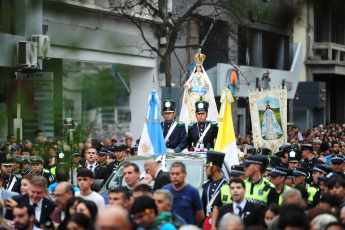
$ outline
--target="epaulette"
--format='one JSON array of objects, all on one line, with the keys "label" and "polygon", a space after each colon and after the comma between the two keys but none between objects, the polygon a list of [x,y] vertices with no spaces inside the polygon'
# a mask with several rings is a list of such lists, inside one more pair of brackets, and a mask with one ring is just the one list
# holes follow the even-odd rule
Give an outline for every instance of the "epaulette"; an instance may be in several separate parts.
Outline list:
[{"label": "epaulette", "polygon": [[15,177],[21,180],[22,179],[22,175],[20,174],[14,174]]},{"label": "epaulette", "polygon": [[180,120],[177,124],[178,127],[184,127],[185,125],[185,123],[184,122],[180,122]]},{"label": "epaulette", "polygon": [[48,169],[43,169],[43,172],[47,173],[51,173],[50,172]]},{"label": "epaulette", "polygon": [[202,185],[202,188],[206,188],[204,187],[212,180],[206,180],[208,181],[204,181]]},{"label": "epaulette", "polygon": [[211,127],[218,127],[218,123],[213,121],[209,123],[211,124]]},{"label": "epaulette", "polygon": [[188,125],[188,129],[192,129],[195,123],[196,125],[196,122],[195,122],[193,123],[192,123]]}]

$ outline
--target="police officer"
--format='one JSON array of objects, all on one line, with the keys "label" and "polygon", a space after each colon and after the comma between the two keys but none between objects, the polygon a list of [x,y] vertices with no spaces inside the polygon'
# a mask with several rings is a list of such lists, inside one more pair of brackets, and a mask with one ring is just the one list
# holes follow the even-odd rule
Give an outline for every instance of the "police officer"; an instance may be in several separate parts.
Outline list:
[{"label": "police officer", "polygon": [[308,193],[308,206],[306,207],[310,208],[314,207],[319,203],[320,197],[320,192],[318,192],[316,188],[313,187],[306,183],[306,179],[308,176],[308,169],[304,167],[296,167],[293,171],[294,178],[293,179],[294,185],[300,185],[305,187]]},{"label": "police officer", "polygon": [[23,161],[21,156],[19,155],[13,155],[12,158],[13,156],[12,167],[12,174],[17,175],[21,176],[20,177],[21,179],[22,175],[22,170],[21,170],[23,165]]},{"label": "police officer", "polygon": [[108,149],[104,148],[103,148],[97,153],[98,159],[98,163],[103,167],[107,167],[107,163],[106,162],[107,156],[109,152]]},{"label": "police officer", "polygon": [[344,162],[345,160],[343,155],[337,154],[335,154],[331,156],[331,163],[330,165],[334,172],[340,176],[345,180],[344,167]]},{"label": "police officer", "polygon": [[275,187],[279,196],[279,205],[281,205],[283,200],[282,197],[282,196],[284,192],[285,191],[291,188],[291,187],[284,184],[284,182],[288,174],[287,169],[287,168],[282,167],[278,166],[278,167],[273,168],[271,172],[269,174],[272,183]]},{"label": "police officer", "polygon": [[82,167],[82,166],[79,161],[80,159],[80,153],[78,151],[74,151],[73,155],[72,153],[73,161],[73,167],[76,172],[77,168]]},{"label": "police officer", "polygon": [[244,166],[240,164],[238,165],[232,165],[230,171],[229,177],[230,180],[234,178],[241,178],[243,180],[245,179],[245,175]]},{"label": "police officer", "polygon": [[188,146],[194,149],[194,151],[203,151],[208,150],[214,147],[214,140],[216,139],[218,131],[218,124],[215,122],[206,121],[208,114],[208,110],[209,102],[200,100],[195,103],[196,109],[196,117],[199,122],[191,123],[188,127]]},{"label": "police officer", "polygon": [[115,169],[126,159],[126,145],[123,143],[117,143],[114,145],[115,157],[116,155],[116,160],[110,163],[107,168],[108,170],[108,171],[109,176],[113,171]]},{"label": "police officer", "polygon": [[44,161],[41,156],[35,155],[37,156],[32,156],[30,159],[31,166],[32,170],[29,172],[38,176],[42,176],[47,179],[48,185],[55,183],[55,179],[54,177],[48,169],[43,168],[43,165]]},{"label": "police officer", "polygon": [[30,167],[29,169],[30,161],[28,156],[21,156],[22,160],[22,176],[26,175],[30,173]]},{"label": "police officer", "polygon": [[1,175],[2,175],[4,179],[3,184],[3,188],[6,190],[20,193],[20,187],[21,175],[15,175],[11,172],[12,170],[12,160],[13,162],[12,154],[7,154],[6,152],[2,152],[1,155]]},{"label": "police officer", "polygon": [[320,191],[319,184],[319,177],[324,177],[328,174],[333,171],[331,167],[326,164],[317,164],[310,170],[312,174],[313,182],[312,181],[311,186],[315,187],[318,190],[316,191]]},{"label": "police officer", "polygon": [[187,135],[185,127],[185,123],[175,121],[174,118],[176,114],[176,102],[172,100],[165,100],[164,103],[163,112],[164,120],[161,124],[166,145],[168,153],[169,152],[173,152],[178,153],[185,149],[187,146]]},{"label": "police officer", "polygon": [[288,151],[288,162],[289,168],[293,170],[295,168],[300,166],[301,164],[301,150],[297,149],[292,149]]},{"label": "police officer", "polygon": [[226,181],[221,172],[222,165],[224,160],[225,154],[221,152],[212,151],[208,151],[207,154],[207,162],[204,166],[205,168],[206,174],[209,179],[205,184],[204,182],[203,189],[202,199],[205,215],[206,216],[211,216],[211,215],[213,208],[213,204],[216,197],[218,195],[223,184],[226,184]]},{"label": "police officer", "polygon": [[313,146],[311,145],[302,144],[301,147],[302,154],[302,158],[303,158],[305,163],[306,163],[309,170],[313,168],[316,164],[321,164],[325,163],[316,158],[313,152]]}]

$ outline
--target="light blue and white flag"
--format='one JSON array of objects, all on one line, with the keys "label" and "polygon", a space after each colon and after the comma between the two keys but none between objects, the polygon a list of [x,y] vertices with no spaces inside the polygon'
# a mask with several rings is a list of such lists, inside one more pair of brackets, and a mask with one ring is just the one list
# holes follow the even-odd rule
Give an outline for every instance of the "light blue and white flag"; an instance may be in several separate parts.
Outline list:
[{"label": "light blue and white flag", "polygon": [[148,107],[145,119],[144,127],[142,133],[138,149],[138,156],[149,156],[155,154],[163,154],[167,153],[167,151],[161,126],[159,116],[160,115],[159,108],[160,101],[156,91],[154,89],[150,94],[148,101]]}]

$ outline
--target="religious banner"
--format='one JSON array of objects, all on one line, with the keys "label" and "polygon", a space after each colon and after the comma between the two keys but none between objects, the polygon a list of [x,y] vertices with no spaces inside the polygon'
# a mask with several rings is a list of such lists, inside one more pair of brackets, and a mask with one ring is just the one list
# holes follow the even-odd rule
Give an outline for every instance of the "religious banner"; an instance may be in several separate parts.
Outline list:
[{"label": "religious banner", "polygon": [[248,91],[249,95],[250,112],[251,116],[254,147],[265,147],[271,149],[273,153],[277,152],[279,147],[280,146],[287,143],[287,92],[286,88],[278,87],[274,87],[262,90],[256,89]]}]

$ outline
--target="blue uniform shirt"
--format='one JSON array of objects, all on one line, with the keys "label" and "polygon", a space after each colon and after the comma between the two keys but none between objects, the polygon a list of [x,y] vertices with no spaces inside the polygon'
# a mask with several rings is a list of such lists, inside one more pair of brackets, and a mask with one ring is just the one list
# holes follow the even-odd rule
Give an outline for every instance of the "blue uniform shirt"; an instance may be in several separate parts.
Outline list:
[{"label": "blue uniform shirt", "polygon": [[191,147],[193,142],[194,149],[195,148],[199,139],[209,124],[212,127],[210,127],[203,140],[204,148],[205,150],[209,144],[210,148],[214,148],[214,140],[216,139],[218,131],[218,124],[214,122],[211,122],[207,121],[205,122],[199,122],[193,123],[188,126],[188,146]]},{"label": "blue uniform shirt", "polygon": [[[185,124],[181,122],[178,122],[178,123],[174,129],[170,136],[166,142],[166,147],[172,149],[176,149],[174,148],[179,147],[181,151],[187,147],[187,135],[185,127]],[[176,121],[175,120],[169,123],[167,122],[162,122],[161,124],[163,131],[164,138],[166,137],[169,131],[169,130]]]}]

